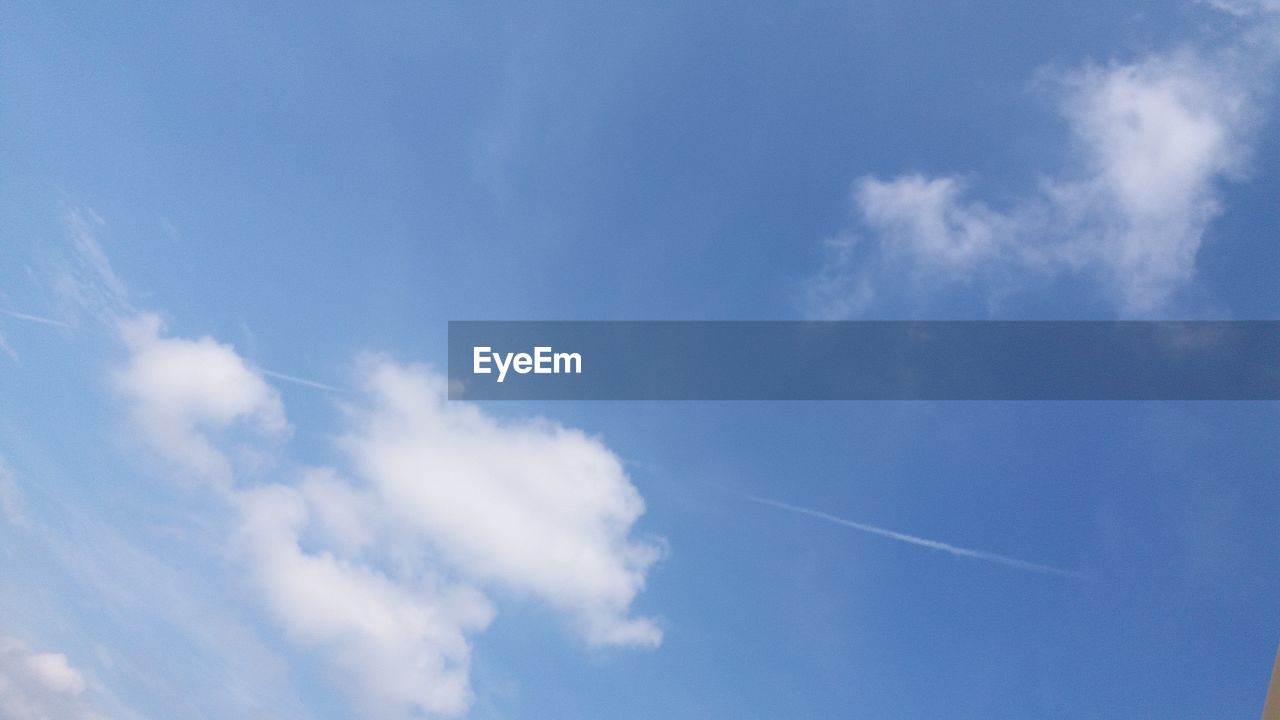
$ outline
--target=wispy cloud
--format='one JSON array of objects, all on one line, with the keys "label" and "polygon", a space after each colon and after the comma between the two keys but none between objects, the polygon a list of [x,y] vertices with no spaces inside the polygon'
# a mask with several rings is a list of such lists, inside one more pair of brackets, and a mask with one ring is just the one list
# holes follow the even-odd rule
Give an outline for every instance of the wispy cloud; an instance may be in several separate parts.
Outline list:
[{"label": "wispy cloud", "polygon": [[24,527],[28,524],[23,508],[22,495],[12,474],[0,459],[0,513],[9,524],[20,527]]},{"label": "wispy cloud", "polygon": [[98,234],[107,228],[105,221],[90,207],[75,204],[63,212],[63,224],[70,246],[64,256],[55,260],[52,288],[67,317],[77,320],[86,315],[109,327],[113,326],[117,320],[137,314],[130,303],[126,286],[116,273],[98,239]]},{"label": "wispy cloud", "polygon": [[6,355],[17,365],[21,366],[21,359],[8,343],[3,334],[0,334],[0,352],[2,352]]},{"label": "wispy cloud", "polygon": [[747,495],[747,499],[756,503],[794,513],[811,517],[866,533],[962,557],[1001,565],[1025,571],[1054,576],[1085,582],[1091,582],[1096,579],[1085,573],[1032,562],[990,552],[957,546],[936,540],[921,537],[851,520],[810,508],[802,507],[763,497]]}]

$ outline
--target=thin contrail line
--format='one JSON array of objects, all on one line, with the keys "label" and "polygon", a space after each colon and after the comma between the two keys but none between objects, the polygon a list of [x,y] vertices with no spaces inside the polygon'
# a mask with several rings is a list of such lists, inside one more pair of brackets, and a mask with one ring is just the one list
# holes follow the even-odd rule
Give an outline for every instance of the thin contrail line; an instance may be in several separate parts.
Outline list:
[{"label": "thin contrail line", "polygon": [[957,556],[994,563],[1022,570],[1087,582],[1091,582],[1095,579],[1087,574],[1031,562],[989,552],[955,546],[947,543],[902,533],[872,525],[857,522],[819,511],[753,495],[746,495],[747,499],[760,504],[815,518],[875,535],[951,554]]},{"label": "thin contrail line", "polygon": [[264,375],[289,382],[301,385],[331,392],[339,393],[343,391],[338,388],[316,381],[286,374],[261,368],[257,368],[260,373]]},{"label": "thin contrail line", "polygon": [[15,318],[43,324],[65,328],[71,327],[68,323],[51,318],[26,313],[5,309],[0,309],[0,314]]}]

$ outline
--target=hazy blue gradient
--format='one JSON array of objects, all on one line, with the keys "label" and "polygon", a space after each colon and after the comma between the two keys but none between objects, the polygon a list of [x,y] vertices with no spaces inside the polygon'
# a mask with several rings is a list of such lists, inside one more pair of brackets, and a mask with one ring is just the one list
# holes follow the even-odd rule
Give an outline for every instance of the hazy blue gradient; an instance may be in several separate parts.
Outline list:
[{"label": "hazy blue gradient", "polygon": [[[58,273],[85,261],[75,244],[77,216],[106,254],[135,308],[161,312],[175,337],[214,337],[272,375],[294,429],[281,443],[297,464],[334,464],[362,353],[445,368],[447,320],[804,320],[806,286],[824,264],[823,240],[846,233],[867,238],[849,189],[860,178],[908,174],[968,176],[983,202],[1003,212],[1076,153],[1046,73],[1225,41],[1260,19],[1228,16],[1201,2],[867,2],[839,3],[255,3],[205,4],[10,2],[0,7],[0,311],[0,459],[21,502],[0,518],[0,634],[66,657],[89,681],[83,695],[103,716],[125,718],[337,718],[361,716],[321,653],[290,642],[257,601],[221,533],[230,512],[142,450],[111,379],[127,354],[108,325],[68,300]],[[665,638],[658,648],[590,648],[544,605],[518,592],[494,591],[497,619],[472,639],[473,718],[910,718],[1255,717],[1280,634],[1280,406],[1258,403],[805,403],[513,402],[485,406],[497,418],[544,416],[599,438],[620,457],[647,507],[637,531],[664,539],[666,550],[632,609],[661,619]],[[1280,318],[1280,148],[1276,94],[1260,94],[1247,166],[1233,179],[1212,181],[1221,214],[1208,223],[1191,278],[1157,315],[1180,320]],[[997,303],[981,280],[941,284],[929,295],[889,294],[861,316],[896,319],[1115,319],[1123,314],[1090,275],[1032,278]],[[858,531],[787,507],[1087,576],[1090,582],[993,563]]]}]

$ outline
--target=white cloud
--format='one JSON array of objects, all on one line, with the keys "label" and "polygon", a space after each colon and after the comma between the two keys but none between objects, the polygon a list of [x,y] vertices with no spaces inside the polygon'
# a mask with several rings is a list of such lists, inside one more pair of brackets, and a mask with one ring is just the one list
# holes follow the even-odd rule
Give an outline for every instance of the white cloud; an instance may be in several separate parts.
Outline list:
[{"label": "white cloud", "polygon": [[[245,483],[228,447],[236,442],[276,436],[289,427],[279,394],[229,346],[204,337],[196,340],[166,336],[157,316],[142,314],[117,323],[130,356],[114,379],[146,444],[184,472],[210,482],[237,511],[232,542],[270,614],[293,642],[323,654],[367,716],[392,718],[463,714],[470,705],[470,637],[487,627],[495,611],[484,589],[502,587],[537,597],[568,615],[590,645],[656,646],[662,635],[653,619],[632,617],[629,610],[661,548],[658,543],[630,537],[645,505],[614,454],[598,440],[547,421],[498,422],[472,404],[446,402],[445,380],[425,368],[372,358],[360,366],[366,403],[349,411],[341,443],[355,469],[351,480],[334,468],[303,468],[295,485]],[[248,438],[228,436],[231,427],[243,427]]]},{"label": "white cloud", "polygon": [[331,546],[345,555],[357,555],[376,541],[379,508],[373,498],[355,488],[330,468],[313,468],[304,472],[302,481],[298,485],[298,489],[307,502],[310,515],[317,529]]},{"label": "white cloud", "polygon": [[1262,43],[1244,42],[1217,52],[1186,49],[1148,56],[1133,63],[1086,67],[1050,78],[1071,133],[1073,165],[1043,179],[1036,190],[998,210],[970,197],[968,183],[958,176],[909,174],[887,179],[864,177],[854,184],[854,202],[860,224],[866,231],[855,256],[831,256],[806,291],[814,315],[850,317],[869,303],[844,301],[831,290],[847,287],[865,297],[886,286],[905,285],[918,290],[923,280],[961,284],[979,282],[996,293],[1015,280],[1072,273],[1092,279],[1125,316],[1157,316],[1195,276],[1197,255],[1208,223],[1222,211],[1218,188],[1224,180],[1239,179],[1246,169],[1267,77],[1273,67],[1276,44],[1274,38]]},{"label": "white cloud", "polygon": [[234,471],[229,455],[214,447],[209,434],[229,429],[238,422],[267,435],[279,435],[288,428],[278,393],[229,346],[205,337],[194,340],[163,336],[163,323],[153,314],[143,314],[119,321],[120,334],[131,354],[128,364],[114,376],[116,388],[130,403],[134,422],[144,438],[160,455],[186,470],[218,483],[229,483]]},{"label": "white cloud", "polygon": [[1077,234],[1063,244],[1071,260],[1094,265],[1105,275],[1127,313],[1145,315],[1161,310],[1175,290],[1194,277],[1196,256],[1207,224],[1221,211],[1215,184],[1242,172],[1253,124],[1247,86],[1229,67],[1188,51],[1150,58],[1137,64],[1088,69],[1067,77],[1064,110],[1087,161],[1088,176],[1083,180],[1047,183],[1045,192],[1054,216]]},{"label": "white cloud", "polygon": [[308,522],[308,506],[302,494],[292,488],[276,485],[239,493],[238,500],[244,516],[237,543],[249,557],[256,583],[263,592],[268,608],[290,636],[303,645],[321,648],[346,678],[367,713],[381,717],[418,717],[422,713],[455,716],[466,710],[471,700],[469,676],[470,646],[466,634],[485,628],[493,615],[489,602],[477,591],[464,585],[448,585],[427,577],[393,579],[364,565],[341,559],[326,551],[307,553],[299,545],[299,534]]},{"label": "white cloud", "polygon": [[102,717],[91,710],[84,697],[87,683],[80,671],[72,667],[64,655],[50,652],[33,652],[23,643],[13,638],[0,636],[0,716],[8,720],[94,720]]},{"label": "white cloud", "polygon": [[[462,715],[473,702],[470,680],[471,638],[489,625],[496,611],[487,591],[499,589],[541,600],[566,615],[590,646],[657,646],[663,636],[654,619],[632,616],[631,607],[661,553],[661,542],[631,536],[645,504],[617,458],[600,440],[548,421],[499,422],[472,404],[446,401],[445,379],[425,368],[370,358],[359,367],[363,401],[350,408],[340,442],[352,472],[291,462],[280,439],[290,431],[281,395],[268,383],[268,376],[309,385],[317,383],[254,368],[232,346],[208,337],[188,338],[169,335],[158,315],[135,311],[94,234],[106,224],[88,209],[78,209],[65,218],[75,253],[58,268],[57,293],[73,307],[68,317],[87,315],[105,324],[123,344],[127,356],[111,379],[142,445],[168,462],[174,473],[201,481],[224,506],[212,508],[204,536],[233,550],[250,584],[286,637],[328,663],[366,717],[389,718]],[[117,604],[128,606],[140,595],[154,594],[156,570],[116,546],[64,547],[64,564]],[[249,700],[258,690],[229,675],[222,679]],[[194,606],[177,610],[179,624],[203,617]],[[161,604],[172,605],[182,598],[173,587]],[[273,664],[259,656],[250,673]],[[0,474],[0,492],[11,486]],[[223,636],[226,623],[209,632]]]},{"label": "white cloud", "polygon": [[652,619],[629,617],[629,606],[644,586],[647,569],[660,557],[659,544],[631,538],[631,529],[644,510],[643,500],[627,477],[618,458],[597,439],[547,421],[499,422],[471,404],[446,401],[446,380],[421,367],[402,367],[387,361],[371,360],[366,364],[365,385],[373,406],[353,413],[356,429],[342,440],[361,476],[369,483],[398,525],[429,543],[459,573],[476,581],[489,582],[532,593],[572,615],[591,644],[655,646],[662,636]]},{"label": "white cloud", "polygon": [[877,229],[885,251],[892,259],[906,257],[928,262],[961,276],[1000,250],[1000,244],[1006,240],[1008,219],[978,203],[962,202],[961,195],[965,188],[961,180],[951,177],[930,178],[919,175],[908,175],[886,182],[867,177],[857,183],[854,191],[856,204],[867,224]]}]

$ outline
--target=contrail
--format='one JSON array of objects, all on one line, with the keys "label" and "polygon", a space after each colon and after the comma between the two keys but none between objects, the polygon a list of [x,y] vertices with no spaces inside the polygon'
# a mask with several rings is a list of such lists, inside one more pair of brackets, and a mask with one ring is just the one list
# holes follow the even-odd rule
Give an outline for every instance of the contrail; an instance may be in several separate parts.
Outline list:
[{"label": "contrail", "polygon": [[71,327],[68,323],[58,320],[46,317],[5,309],[0,309],[0,314],[15,318],[43,324],[65,328]]},{"label": "contrail", "polygon": [[1093,582],[1094,578],[1087,574],[1022,560],[984,551],[960,547],[875,526],[853,521],[816,510],[753,495],[746,495],[750,501],[799,514],[808,516],[875,535],[951,554],[957,556],[994,563],[1026,571],[1055,576],[1086,582]]},{"label": "contrail", "polygon": [[316,381],[311,380],[269,370],[262,368],[257,368],[258,372],[264,375],[289,382],[330,392],[341,393],[341,389]]}]

